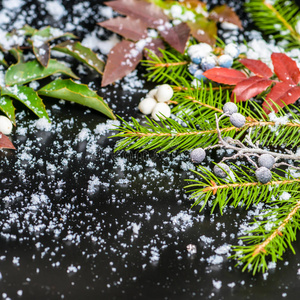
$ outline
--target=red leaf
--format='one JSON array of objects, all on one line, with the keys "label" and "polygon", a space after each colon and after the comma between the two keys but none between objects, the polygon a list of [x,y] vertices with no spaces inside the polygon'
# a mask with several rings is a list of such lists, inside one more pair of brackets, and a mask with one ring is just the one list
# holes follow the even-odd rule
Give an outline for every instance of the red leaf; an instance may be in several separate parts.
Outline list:
[{"label": "red leaf", "polygon": [[234,98],[234,94],[236,97],[236,102],[245,101],[259,94],[264,91],[271,85],[273,81],[269,79],[265,78],[262,78],[258,76],[254,76],[239,82],[234,89],[232,94],[231,97]]},{"label": "red leaf", "polygon": [[255,74],[262,77],[269,78],[273,75],[273,73],[272,71],[266,64],[259,60],[249,59],[242,59],[238,61],[241,63],[247,68]]},{"label": "red leaf", "polygon": [[[158,50],[161,49],[165,49],[165,46],[163,40],[159,38],[154,38],[156,39],[152,39],[150,43],[147,44],[145,48],[150,50],[156,55],[159,57],[162,57],[162,53]],[[144,48],[144,56],[148,59],[150,59],[148,52]]]},{"label": "red leaf", "polygon": [[187,23],[191,30],[191,35],[199,42],[203,42],[207,43],[211,45],[214,45],[216,41],[217,31],[217,27],[215,22],[214,21],[208,20],[204,17],[202,17],[195,20],[197,21],[194,22],[188,21]]},{"label": "red leaf", "polygon": [[210,12],[209,17],[211,19],[215,21],[222,22],[228,22],[236,25],[240,28],[243,29],[242,24],[239,18],[235,12],[229,7],[226,5],[220,5],[222,6],[217,6]]},{"label": "red leaf", "polygon": [[219,83],[227,84],[231,85],[235,85],[239,82],[246,79],[247,77],[245,74],[240,71],[233,69],[223,68],[217,67],[208,70],[203,73],[204,76],[209,79]]},{"label": "red leaf", "polygon": [[102,80],[102,87],[112,83],[115,81],[120,79],[127,75],[133,70],[134,70],[142,58],[143,57],[142,53],[143,49],[139,49],[135,43],[125,40],[123,40],[114,47],[109,53],[107,61]]},{"label": "red leaf", "polygon": [[0,149],[15,149],[15,148],[11,142],[8,137],[0,132]]},{"label": "red leaf", "polygon": [[292,104],[297,101],[300,97],[300,86],[292,85],[288,82],[284,81],[286,82],[279,82],[272,88],[270,92],[267,96],[264,103],[263,104],[264,111],[267,113],[271,112],[272,108],[276,113],[278,110],[272,101],[279,105],[281,108],[285,105]]},{"label": "red leaf", "polygon": [[283,53],[273,53],[271,56],[272,61],[274,66],[274,71],[278,78],[282,81],[287,81],[296,84],[298,84],[300,80],[300,71],[295,61],[293,60],[285,54]]},{"label": "red leaf", "polygon": [[140,19],[134,19],[130,17],[122,18],[124,17],[117,17],[113,19],[111,19],[97,24],[120,35],[127,39],[134,40],[132,41],[137,41],[146,37],[147,35],[147,24],[142,22]]},{"label": "red leaf", "polygon": [[115,1],[103,2],[108,6],[109,6],[119,13],[138,19],[145,23],[150,27],[156,28],[158,26],[163,24],[168,21],[168,17],[164,14],[162,9],[158,6],[154,4],[145,1],[131,0],[119,0]]},{"label": "red leaf", "polygon": [[160,34],[165,41],[172,47],[178,51],[178,52],[183,53],[185,49],[186,45],[187,42],[189,38],[190,32],[191,31],[189,27],[186,23],[182,23],[170,28],[165,28],[164,30],[160,30],[160,25],[157,29],[159,30]]}]

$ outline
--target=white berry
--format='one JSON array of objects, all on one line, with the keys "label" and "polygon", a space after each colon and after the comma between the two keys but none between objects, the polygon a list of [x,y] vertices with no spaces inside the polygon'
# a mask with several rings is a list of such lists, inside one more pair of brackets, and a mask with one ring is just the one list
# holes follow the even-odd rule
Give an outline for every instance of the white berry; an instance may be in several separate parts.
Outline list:
[{"label": "white berry", "polygon": [[139,103],[138,108],[142,113],[146,115],[151,114],[154,108],[157,103],[157,101],[153,98],[148,97],[144,99]]},{"label": "white berry", "polygon": [[232,113],[234,114],[230,115],[230,121],[234,127],[240,128],[244,126],[246,121],[245,117],[242,114],[238,113]]},{"label": "white berry", "polygon": [[239,54],[239,49],[237,45],[233,43],[230,43],[226,45],[224,49],[224,53],[227,55],[229,55],[233,58],[237,58]]},{"label": "white berry", "polygon": [[223,112],[229,115],[232,115],[233,113],[237,113],[238,109],[237,105],[235,103],[231,102],[228,102],[224,104],[223,108]]},{"label": "white berry", "polygon": [[198,43],[200,44],[190,46],[188,49],[188,55],[191,57],[193,54],[198,53],[201,57],[202,58],[206,56],[212,52],[212,48],[209,44],[205,43]]},{"label": "white berry", "polygon": [[11,121],[6,117],[4,116],[0,116],[0,132],[1,132],[6,135],[7,135],[11,134],[13,126]]},{"label": "white berry", "polygon": [[157,88],[153,89],[151,89],[146,96],[147,99],[147,97],[154,98],[155,98],[157,92]]},{"label": "white berry", "polygon": [[159,116],[162,119],[166,119],[164,118],[170,117],[171,113],[171,110],[167,103],[157,103],[154,108],[151,114],[154,120],[159,121]]},{"label": "white berry", "polygon": [[166,102],[170,100],[172,98],[173,94],[173,90],[171,86],[167,84],[163,84],[157,88],[157,91],[155,96],[158,102]]}]

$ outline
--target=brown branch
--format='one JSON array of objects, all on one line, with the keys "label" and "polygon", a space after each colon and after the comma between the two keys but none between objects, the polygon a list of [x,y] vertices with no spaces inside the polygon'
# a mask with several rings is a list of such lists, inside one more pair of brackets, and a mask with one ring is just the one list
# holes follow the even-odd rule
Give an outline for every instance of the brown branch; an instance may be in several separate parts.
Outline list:
[{"label": "brown branch", "polygon": [[167,67],[165,68],[172,67],[181,65],[185,65],[189,63],[189,61],[183,61],[179,62],[165,63],[159,63],[153,64],[153,67]]},{"label": "brown branch", "polygon": [[212,181],[212,186],[209,186],[203,189],[202,192],[208,193],[206,192],[212,191],[214,195],[219,190],[227,188],[240,188],[252,186],[267,185],[272,185],[270,186],[276,185],[289,184],[295,182],[300,182],[300,179],[294,179],[292,180],[276,181],[272,181],[265,184],[263,184],[259,182],[254,182],[240,183],[228,184],[220,185],[216,185],[215,182]]},{"label": "brown branch", "polygon": [[297,212],[299,210],[300,206],[300,200],[299,200],[294,208],[283,221],[281,225],[262,243],[256,246],[256,248],[252,255],[253,257],[257,255],[262,252],[266,252],[265,248],[277,235],[282,236],[282,231],[287,224]]},{"label": "brown branch", "polygon": [[[195,135],[209,134],[213,134],[218,133],[216,128],[211,130],[199,131],[183,132],[175,133],[160,133],[152,132],[144,133],[136,131],[128,131],[123,133],[127,136],[137,136],[141,138],[144,137],[152,137],[150,136],[157,137],[174,137]],[[245,127],[251,128],[257,126],[261,127],[266,126],[274,126],[276,122],[261,121],[257,121],[252,119],[252,121],[248,121],[243,128],[239,128],[232,126],[220,129],[220,132],[226,132],[234,130],[237,131],[245,129]],[[291,127],[299,127],[300,129],[300,124],[296,123],[287,123],[284,125]]]}]

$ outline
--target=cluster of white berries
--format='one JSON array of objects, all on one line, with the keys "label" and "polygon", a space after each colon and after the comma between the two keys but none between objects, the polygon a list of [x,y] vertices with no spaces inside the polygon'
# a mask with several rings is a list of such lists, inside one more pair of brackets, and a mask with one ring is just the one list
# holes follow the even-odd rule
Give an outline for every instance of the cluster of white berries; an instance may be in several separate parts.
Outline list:
[{"label": "cluster of white berries", "polygon": [[147,115],[151,114],[152,118],[157,121],[159,121],[159,118],[166,119],[164,118],[170,117],[171,113],[171,109],[167,103],[173,96],[173,90],[171,86],[167,84],[163,84],[154,89],[150,90],[149,92],[143,100],[139,103],[138,107],[141,112],[146,115]]},{"label": "cluster of white berries", "polygon": [[187,52],[192,62],[188,67],[189,72],[196,78],[199,80],[204,80],[207,78],[202,74],[206,71],[217,66],[225,68],[229,68],[233,65],[233,60],[238,57],[240,52],[238,46],[232,43],[226,45],[224,49],[224,54],[217,56],[213,54],[213,48],[209,44],[203,43],[198,43],[200,44],[193,45],[188,48]]},{"label": "cluster of white berries", "polygon": [[[271,181],[272,177],[271,169],[272,169],[276,161],[275,157],[267,153],[263,153],[258,158],[258,167],[255,172],[255,176],[260,183],[265,184]],[[224,115],[230,117],[230,121],[234,127],[240,128],[244,126],[246,119],[242,114],[238,113],[237,105],[231,102],[227,102],[223,107],[223,111]],[[225,178],[229,175],[231,171],[228,165],[222,162],[220,162],[214,166],[213,171],[216,176],[220,178]],[[198,164],[202,162],[206,158],[206,153],[205,149],[201,148],[197,148],[191,151],[190,156],[192,162]],[[226,143],[234,144],[234,138],[226,137],[222,139]]]},{"label": "cluster of white berries", "polygon": [[6,135],[7,135],[11,134],[13,126],[11,121],[6,117],[1,115],[0,118],[0,132]]}]

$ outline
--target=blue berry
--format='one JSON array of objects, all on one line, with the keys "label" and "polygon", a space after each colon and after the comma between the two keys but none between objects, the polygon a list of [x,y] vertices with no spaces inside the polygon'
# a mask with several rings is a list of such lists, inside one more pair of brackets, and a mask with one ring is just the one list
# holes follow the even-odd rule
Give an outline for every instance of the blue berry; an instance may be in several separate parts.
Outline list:
[{"label": "blue berry", "polygon": [[194,64],[198,64],[198,66],[201,62],[202,58],[201,52],[196,52],[191,55],[191,60]]},{"label": "blue berry", "polygon": [[272,173],[271,172],[268,168],[264,167],[259,167],[255,172],[255,173],[257,180],[263,184],[265,184],[271,181],[272,177]]},{"label": "blue berry", "polygon": [[224,104],[223,108],[223,112],[229,115],[233,115],[231,114],[236,113],[238,112],[238,108],[236,104],[232,102],[228,102]]},{"label": "blue berry", "polygon": [[207,56],[202,59],[201,66],[202,70],[205,71],[215,67],[216,65],[216,60],[214,56],[210,55],[208,56]]},{"label": "blue berry", "polygon": [[192,63],[188,65],[188,70],[190,73],[190,74],[194,75],[197,70],[199,70],[199,65]]},{"label": "blue berry", "polygon": [[190,153],[190,157],[193,163],[200,163],[205,159],[206,155],[206,153],[204,149],[202,148],[197,148],[191,151],[193,152]]},{"label": "blue berry", "polygon": [[220,164],[216,164],[213,169],[215,175],[218,177],[222,178],[226,178],[228,176],[226,175],[230,173],[230,170],[229,166],[224,163],[218,163]]},{"label": "blue berry", "polygon": [[233,59],[230,55],[224,54],[225,55],[221,55],[218,59],[218,62],[219,66],[225,68],[229,68],[231,67],[233,63]]},{"label": "blue berry", "polygon": [[275,160],[274,156],[273,156],[269,154],[262,154],[258,159],[258,163],[260,167],[264,167],[269,169],[273,169],[272,168],[275,162]]},{"label": "blue berry", "polygon": [[194,73],[194,77],[200,80],[203,79],[201,80],[206,80],[206,78],[203,74],[203,70],[200,69],[198,70]]}]

